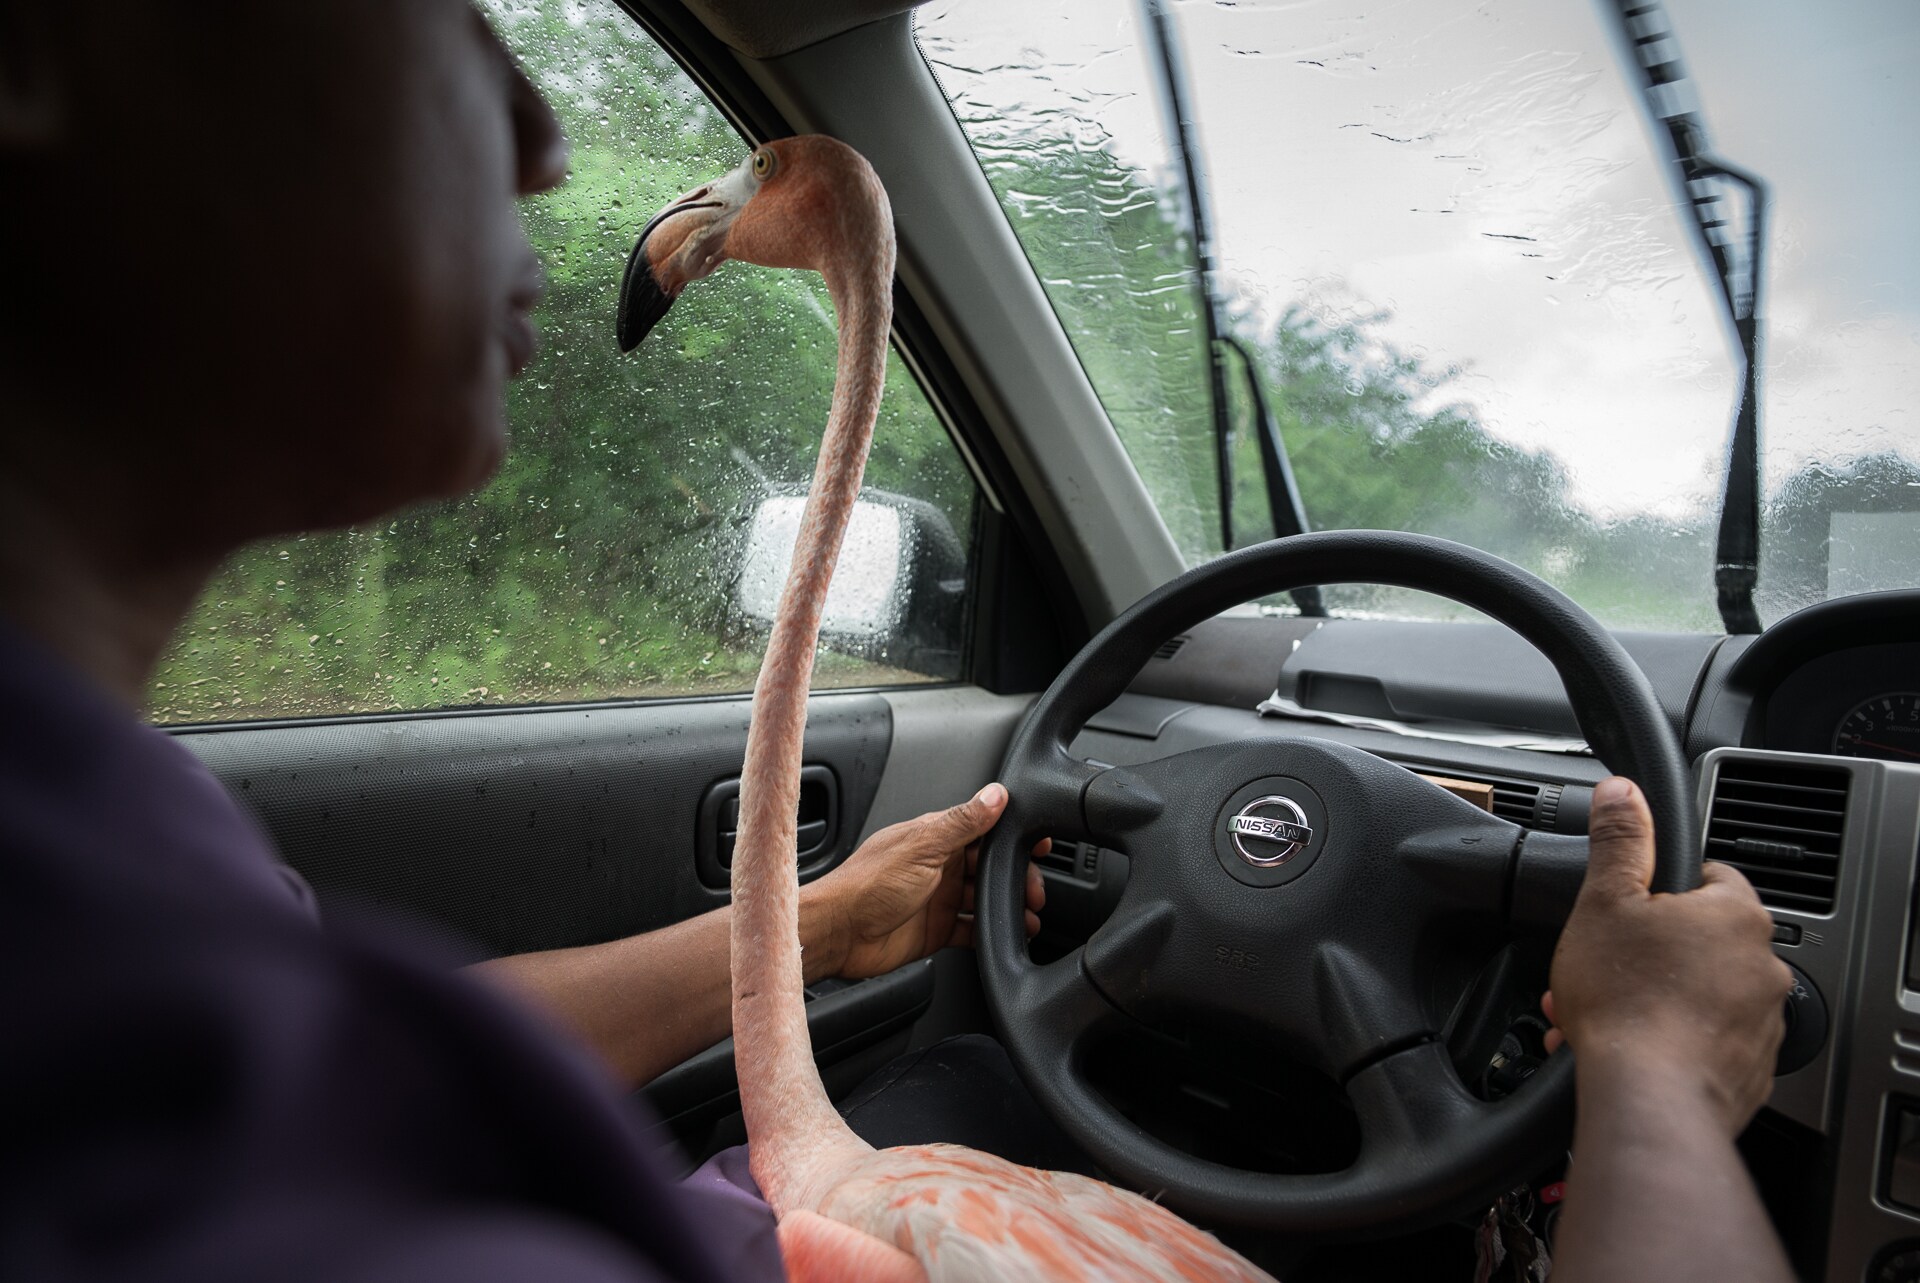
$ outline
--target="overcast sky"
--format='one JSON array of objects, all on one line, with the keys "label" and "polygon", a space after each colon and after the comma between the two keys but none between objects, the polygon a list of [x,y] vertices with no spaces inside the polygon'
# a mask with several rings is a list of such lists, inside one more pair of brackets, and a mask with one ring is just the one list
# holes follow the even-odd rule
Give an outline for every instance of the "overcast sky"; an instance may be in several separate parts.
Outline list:
[{"label": "overcast sky", "polygon": [[[1630,83],[1594,0],[1174,0],[1203,146],[1209,157],[1219,256],[1225,270],[1277,309],[1298,302],[1333,320],[1386,308],[1392,342],[1463,372],[1450,390],[1501,437],[1554,451],[1569,467],[1578,500],[1600,511],[1709,512],[1719,485],[1736,369],[1714,299],[1698,266]],[[1909,0],[1669,0],[1669,11],[1717,153],[1767,178],[1776,196],[1766,314],[1764,430],[1768,487],[1809,458],[1833,461],[1890,445],[1920,459],[1920,240],[1913,233],[1920,188],[1920,2]],[[1164,173],[1166,145],[1134,22],[1139,6],[1119,0],[954,0],[929,6],[921,22],[1006,79],[1008,99],[1089,115],[1125,160]],[[1031,86],[1034,66],[1042,64],[1058,95]]]}]

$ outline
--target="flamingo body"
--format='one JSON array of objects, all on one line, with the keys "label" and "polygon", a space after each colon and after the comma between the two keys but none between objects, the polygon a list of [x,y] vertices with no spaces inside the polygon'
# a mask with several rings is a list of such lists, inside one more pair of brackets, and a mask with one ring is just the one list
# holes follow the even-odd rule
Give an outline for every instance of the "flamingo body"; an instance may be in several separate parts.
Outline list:
[{"label": "flamingo body", "polygon": [[802,986],[794,835],[807,699],[822,607],[861,480],[884,382],[895,249],[891,214],[884,190],[866,160],[837,140],[811,135],[759,147],[742,167],[679,198],[649,221],[629,261],[620,299],[619,339],[629,350],[659,321],[684,286],[732,260],[821,271],[837,311],[839,350],[833,401],[791,566],[755,689],[741,789],[741,812],[732,876],[731,976],[736,1057],[753,1174],[780,1221],[780,1243],[792,1277],[810,1283],[1016,1283],[1021,1280],[1081,1281],[1258,1280],[1269,1277],[1211,1237],[1143,1198],[1080,1176],[1032,1170],[963,1147],[939,1145],[876,1150],[853,1134],[828,1099],[811,1054]]},{"label": "flamingo body", "polygon": [[778,1243],[790,1283],[927,1283],[927,1275],[915,1257],[879,1238],[810,1210],[794,1210],[779,1220],[777,1228]]},{"label": "flamingo body", "polygon": [[1041,1283],[1169,1283],[1183,1279],[1219,1283],[1269,1278],[1212,1237],[1149,1200],[1088,1177],[1028,1168],[962,1146],[930,1145],[875,1150],[833,1188],[818,1208],[823,1215],[899,1247],[919,1262],[929,1283]]}]

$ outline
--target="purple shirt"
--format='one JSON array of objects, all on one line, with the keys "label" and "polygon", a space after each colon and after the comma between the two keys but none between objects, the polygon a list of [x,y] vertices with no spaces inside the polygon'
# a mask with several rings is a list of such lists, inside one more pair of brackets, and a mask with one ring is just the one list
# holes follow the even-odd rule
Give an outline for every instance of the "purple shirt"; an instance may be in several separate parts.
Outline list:
[{"label": "purple shirt", "polygon": [[741,1154],[724,1154],[683,1185],[673,1182],[643,1135],[646,1117],[585,1054],[412,939],[350,921],[319,926],[252,823],[187,749],[140,722],[17,634],[0,626],[0,1278],[102,1280],[340,1279],[473,1281],[768,1280],[783,1278],[769,1211],[743,1188]]}]

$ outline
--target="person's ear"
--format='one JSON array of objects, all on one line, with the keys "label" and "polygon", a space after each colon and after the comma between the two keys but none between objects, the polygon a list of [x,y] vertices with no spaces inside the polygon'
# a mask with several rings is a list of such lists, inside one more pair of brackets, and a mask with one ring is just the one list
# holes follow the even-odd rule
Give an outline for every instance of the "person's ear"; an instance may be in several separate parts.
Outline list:
[{"label": "person's ear", "polygon": [[0,151],[30,151],[52,146],[65,127],[67,110],[65,74],[52,11],[54,0],[0,0]]}]

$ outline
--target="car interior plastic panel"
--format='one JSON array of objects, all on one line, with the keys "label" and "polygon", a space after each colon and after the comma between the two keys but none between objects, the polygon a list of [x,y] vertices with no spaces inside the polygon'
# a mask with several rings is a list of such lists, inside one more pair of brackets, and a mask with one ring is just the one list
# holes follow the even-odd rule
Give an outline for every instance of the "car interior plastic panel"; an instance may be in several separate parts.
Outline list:
[{"label": "car interior plastic panel", "polygon": [[[806,989],[809,1042],[831,1095],[837,1098],[886,1061],[905,1050],[911,1025],[931,1008],[936,988],[935,959],[927,958],[863,982],[826,981]],[[720,1148],[746,1140],[740,1118],[734,1042],[729,1037],[657,1077],[641,1091],[660,1120],[659,1128],[671,1134],[691,1165]]]},{"label": "car interior plastic panel", "polygon": [[[696,824],[701,801],[714,784],[739,774],[748,721],[746,700],[721,700],[218,728],[178,735],[262,823],[289,864],[312,885],[322,902],[391,906],[437,924],[487,957],[605,941],[667,925],[723,904],[727,893],[702,886],[695,876]],[[893,734],[891,705],[876,693],[816,695],[810,705],[805,761],[826,766],[837,776],[842,820],[830,855],[808,865],[809,877],[825,872],[852,851],[878,788]]]},{"label": "car interior plastic panel", "polygon": [[1348,744],[1429,774],[1479,773],[1569,786],[1558,831],[1584,832],[1590,788],[1608,774],[1605,767],[1589,756],[1556,754],[1400,736],[1391,732],[1265,716],[1251,710],[1192,703],[1168,717],[1165,700],[1129,693],[1092,719],[1070,747],[1074,756],[1108,765],[1133,765],[1201,747],[1264,738],[1280,740],[1304,738]]},{"label": "car interior plastic panel", "polygon": [[1864,1279],[1869,1264],[1886,1244],[1920,1237],[1920,1210],[1898,1208],[1888,1197],[1886,1182],[1894,1153],[1890,1126],[1902,1101],[1920,1101],[1920,995],[1905,978],[1910,955],[1916,859],[1920,859],[1920,767],[1874,761],[1721,748],[1699,763],[1701,805],[1707,806],[1720,771],[1741,761],[1810,764],[1847,773],[1851,779],[1833,911],[1823,915],[1772,907],[1774,920],[1800,928],[1799,944],[1776,944],[1775,951],[1813,983],[1829,1018],[1827,1043],[1808,1065],[1778,1078],[1768,1107],[1826,1135],[1834,1164],[1826,1279]]},{"label": "car interior plastic panel", "polygon": [[789,0],[689,0],[687,7],[715,36],[737,52],[752,58],[763,59],[789,53],[856,27],[906,11],[925,0],[809,0],[801,5]]},{"label": "car interior plastic panel", "polygon": [[[1561,682],[1548,660],[1516,633],[1498,624],[1334,619],[1304,638],[1279,670],[1277,692],[1307,708],[1405,722],[1440,721],[1502,726],[1577,737],[1580,732]],[[1615,636],[1649,680],[1676,733],[1680,732],[1703,668],[1722,638],[1704,635],[1615,632]]]},{"label": "car interior plastic panel", "polygon": [[967,791],[995,778],[1016,725],[1032,703],[1031,695],[996,696],[974,687],[953,686],[924,689],[902,688],[883,692],[892,713],[893,735],[883,774],[860,835],[862,842],[880,828],[964,801]]},{"label": "car interior plastic panel", "polygon": [[1920,642],[1920,591],[1905,590],[1857,595],[1820,603],[1795,613],[1744,645],[1705,687],[1688,747],[1691,752],[1727,745],[1760,746],[1770,695],[1794,670],[1822,656],[1857,647]]},{"label": "car interior plastic panel", "polygon": [[1250,709],[1275,692],[1281,663],[1325,620],[1300,616],[1248,613],[1220,615],[1168,640],[1134,679],[1129,688],[1133,693]]}]

